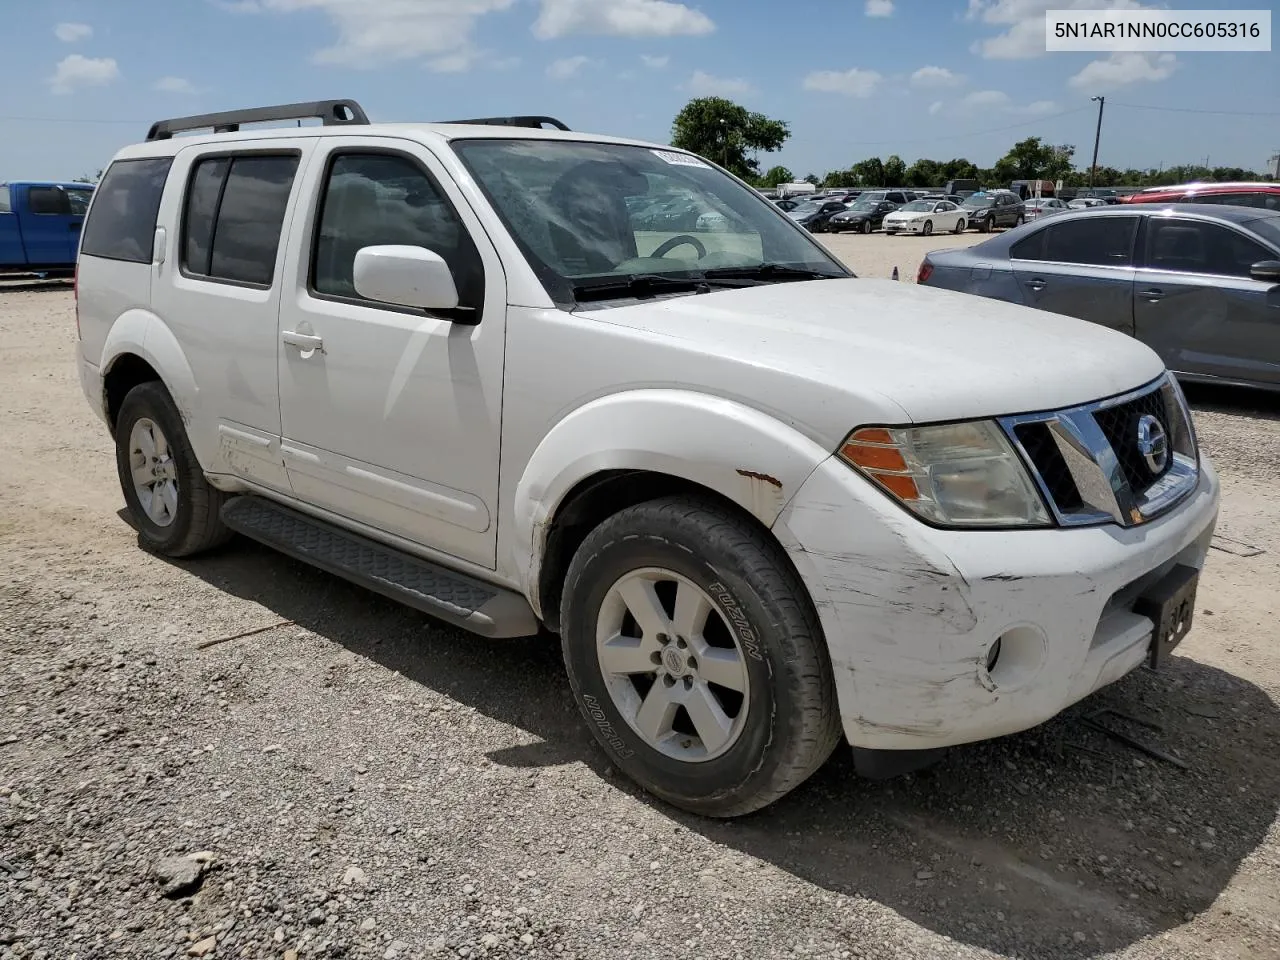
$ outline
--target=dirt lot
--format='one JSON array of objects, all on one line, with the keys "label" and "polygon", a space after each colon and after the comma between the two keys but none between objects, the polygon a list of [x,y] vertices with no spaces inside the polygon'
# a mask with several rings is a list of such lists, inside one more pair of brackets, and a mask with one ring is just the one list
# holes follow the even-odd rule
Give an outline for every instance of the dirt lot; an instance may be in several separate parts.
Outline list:
[{"label": "dirt lot", "polygon": [[[1280,403],[1245,394],[1195,392],[1198,430],[1224,475],[1222,533],[1202,581],[1196,628],[1164,673],[1137,672],[1041,729],[957,751],[928,772],[886,783],[859,782],[843,750],[805,786],[776,806],[735,824],[696,820],[645,797],[609,767],[571,704],[555,644],[546,638],[500,642],[475,639],[246,542],[186,563],[146,555],[123,519],[109,438],[85,405],[75,378],[73,301],[66,290],[0,291],[0,933],[0,958],[209,957],[947,958],[1280,958],[1280,500],[1273,485],[1280,456]],[[912,275],[924,249],[956,242],[875,235],[830,242],[863,276]],[[1161,723],[1159,732],[1113,719],[1106,721],[1182,759],[1187,769],[1137,752],[1085,725],[1082,716],[1107,706]],[[199,892],[164,897],[152,867],[167,856],[207,852]]]}]

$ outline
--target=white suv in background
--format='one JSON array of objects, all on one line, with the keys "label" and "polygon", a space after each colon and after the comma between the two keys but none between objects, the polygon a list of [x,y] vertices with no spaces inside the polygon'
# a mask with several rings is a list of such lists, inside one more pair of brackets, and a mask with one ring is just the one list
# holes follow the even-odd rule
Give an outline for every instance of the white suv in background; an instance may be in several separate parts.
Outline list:
[{"label": "white suv in background", "polygon": [[[771,803],[821,766],[843,735],[867,772],[915,761],[932,750],[1029,728],[1145,662],[1157,663],[1185,633],[1218,508],[1218,480],[1200,453],[1180,389],[1147,346],[1092,324],[965,295],[853,276],[758,192],[701,158],[669,147],[545,128],[545,117],[374,126],[352,101],[324,101],[161,122],[111,162],[87,214],[78,269],[79,366],[85,394],[114,435],[123,494],[145,547],[171,557],[198,553],[238,532],[488,637],[558,631],[575,698],[598,740],[627,774],[667,801],[707,815],[736,816]],[[724,217],[636,227],[627,210],[645,196]],[[319,116],[322,125],[244,131],[241,124]]]}]

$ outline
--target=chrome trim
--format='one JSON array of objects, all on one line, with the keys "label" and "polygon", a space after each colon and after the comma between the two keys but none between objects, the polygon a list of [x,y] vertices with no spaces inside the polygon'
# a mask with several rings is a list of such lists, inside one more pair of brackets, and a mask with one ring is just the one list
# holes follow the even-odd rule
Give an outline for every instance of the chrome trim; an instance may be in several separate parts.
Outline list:
[{"label": "chrome trim", "polygon": [[[998,421],[1028,470],[1055,519],[1061,526],[1078,526],[1114,523],[1126,527],[1139,526],[1167,512],[1194,490],[1199,480],[1199,456],[1192,417],[1183,395],[1171,373],[1132,391],[1096,402],[1062,410],[1005,417]],[[1118,457],[1096,419],[1097,413],[1147,396],[1158,391],[1162,394],[1169,417],[1169,443],[1173,460],[1166,473],[1140,494],[1127,481]],[[1045,426],[1064,461],[1082,502],[1081,508],[1067,509],[1055,502],[1050,488],[1018,436],[1016,428],[1031,423]]]}]

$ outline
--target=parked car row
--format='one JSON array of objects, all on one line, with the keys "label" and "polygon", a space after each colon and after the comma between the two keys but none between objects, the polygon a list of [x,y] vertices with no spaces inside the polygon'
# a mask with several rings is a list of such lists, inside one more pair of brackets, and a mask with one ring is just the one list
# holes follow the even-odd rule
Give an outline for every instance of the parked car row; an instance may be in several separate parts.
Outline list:
[{"label": "parked car row", "polygon": [[931,252],[922,260],[917,278],[919,284],[965,292],[1090,321],[1129,334],[1155,349],[1168,368],[1183,378],[1280,390],[1280,212],[1252,207],[1146,203],[1101,206],[1069,211],[967,248]]}]

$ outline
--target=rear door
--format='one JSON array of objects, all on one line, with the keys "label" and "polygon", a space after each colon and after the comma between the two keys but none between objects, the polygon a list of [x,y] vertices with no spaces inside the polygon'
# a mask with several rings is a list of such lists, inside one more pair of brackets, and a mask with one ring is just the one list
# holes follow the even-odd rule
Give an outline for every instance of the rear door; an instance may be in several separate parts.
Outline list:
[{"label": "rear door", "polygon": [[1169,368],[1177,372],[1280,386],[1280,286],[1251,278],[1250,267],[1256,262],[1280,259],[1280,252],[1268,248],[1254,238],[1220,223],[1160,216],[1148,218],[1140,264],[1134,279],[1134,315],[1136,336],[1156,350]]},{"label": "rear door", "polygon": [[83,215],[73,215],[71,203],[66,191],[59,185],[29,185],[18,188],[17,204],[28,261],[33,265],[58,266],[74,263]]},{"label": "rear door", "polygon": [[1132,335],[1134,331],[1132,287],[1134,278],[1133,251],[1139,216],[1088,216],[1053,220],[1011,247],[1012,267],[1026,303],[1033,307],[1090,321]]},{"label": "rear door", "polygon": [[315,145],[312,138],[285,138],[187,148],[176,156],[160,213],[160,224],[167,229],[168,253],[156,267],[152,306],[184,348],[200,398],[187,429],[198,449],[218,451],[205,468],[279,490],[290,490],[280,451],[280,419],[277,353],[282,265],[285,246],[281,238],[292,216],[298,179]]}]

